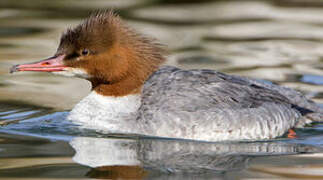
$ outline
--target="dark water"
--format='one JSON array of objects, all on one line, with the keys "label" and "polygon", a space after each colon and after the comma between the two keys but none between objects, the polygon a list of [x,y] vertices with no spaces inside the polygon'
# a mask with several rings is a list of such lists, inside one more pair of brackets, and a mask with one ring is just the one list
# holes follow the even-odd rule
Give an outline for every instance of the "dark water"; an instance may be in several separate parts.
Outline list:
[{"label": "dark water", "polygon": [[96,0],[92,1],[60,0],[55,1],[23,0],[18,1],[0,0],[0,175],[0,179],[16,178],[23,179],[82,179],[86,178],[133,179],[225,179],[260,178],[323,178],[323,124],[314,124],[303,129],[296,129],[297,138],[289,139],[284,136],[272,141],[212,143],[119,135],[108,135],[92,130],[83,129],[64,120],[64,118],[73,105],[89,92],[89,84],[85,81],[37,73],[22,73],[9,76],[8,69],[14,64],[32,61],[52,55],[56,48],[60,34],[65,29],[78,23],[92,11],[100,9],[114,8],[130,25],[142,32],[159,39],[170,51],[168,64],[186,68],[207,68],[261,79],[297,89],[318,103],[323,104],[323,4],[319,1],[294,0],[260,1],[203,1],[179,0],[175,1],[159,0]]}]

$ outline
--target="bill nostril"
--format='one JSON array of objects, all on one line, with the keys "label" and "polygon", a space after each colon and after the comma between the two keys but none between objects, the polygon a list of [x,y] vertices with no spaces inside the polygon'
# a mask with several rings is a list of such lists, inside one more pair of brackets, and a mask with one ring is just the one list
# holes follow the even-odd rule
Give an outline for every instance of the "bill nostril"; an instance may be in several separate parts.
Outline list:
[{"label": "bill nostril", "polygon": [[50,63],[48,62],[44,62],[40,65],[46,66],[44,65],[50,65]]}]

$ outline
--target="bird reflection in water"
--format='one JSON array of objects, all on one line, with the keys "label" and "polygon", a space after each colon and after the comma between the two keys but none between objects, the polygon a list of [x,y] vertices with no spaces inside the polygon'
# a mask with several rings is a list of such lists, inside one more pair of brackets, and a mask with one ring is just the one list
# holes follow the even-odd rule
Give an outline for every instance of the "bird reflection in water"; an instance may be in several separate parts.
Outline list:
[{"label": "bird reflection in water", "polygon": [[247,168],[250,160],[256,157],[263,156],[288,155],[304,153],[311,153],[319,151],[316,148],[308,145],[294,144],[282,141],[252,142],[217,142],[217,143],[162,139],[142,138],[133,139],[111,138],[77,137],[69,142],[76,152],[73,158],[74,161],[80,164],[92,167],[92,170],[87,173],[87,176],[95,178],[106,178],[141,179],[164,176],[180,179],[184,178],[191,179],[195,176],[201,177],[201,173],[206,178],[220,178],[228,171],[239,171]]}]

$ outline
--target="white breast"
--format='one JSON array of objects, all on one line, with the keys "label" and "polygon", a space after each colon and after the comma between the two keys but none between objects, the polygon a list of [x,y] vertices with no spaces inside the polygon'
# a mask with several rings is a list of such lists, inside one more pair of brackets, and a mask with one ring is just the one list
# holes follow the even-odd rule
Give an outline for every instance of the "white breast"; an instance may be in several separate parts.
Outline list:
[{"label": "white breast", "polygon": [[[141,104],[141,99],[140,94],[136,94],[120,97],[104,96],[92,91],[91,93],[77,104],[70,113],[67,119],[86,128],[103,130],[112,133],[136,133],[135,122],[133,120]],[[132,119],[132,121],[128,120]]]}]

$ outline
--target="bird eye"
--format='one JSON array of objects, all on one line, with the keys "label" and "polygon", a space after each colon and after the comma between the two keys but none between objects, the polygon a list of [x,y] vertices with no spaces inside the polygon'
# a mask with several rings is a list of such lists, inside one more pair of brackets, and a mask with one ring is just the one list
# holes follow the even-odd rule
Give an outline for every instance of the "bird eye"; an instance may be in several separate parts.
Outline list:
[{"label": "bird eye", "polygon": [[87,49],[83,49],[81,53],[84,57],[85,56],[89,54],[91,52]]}]

